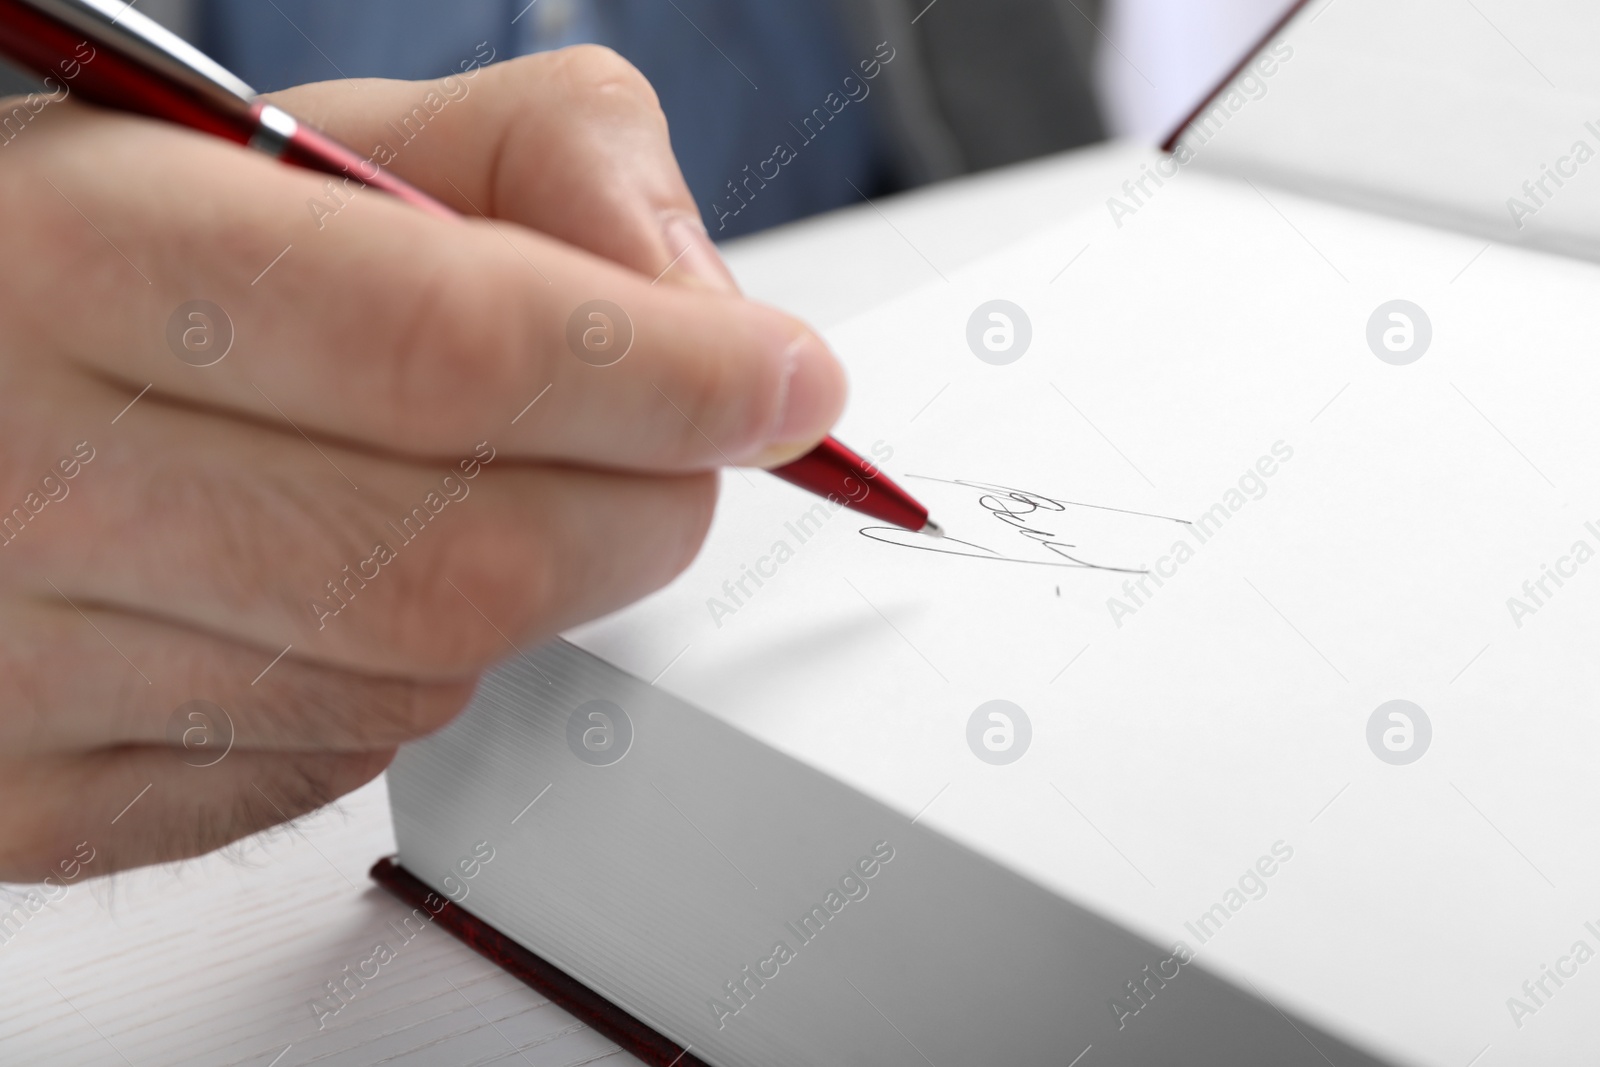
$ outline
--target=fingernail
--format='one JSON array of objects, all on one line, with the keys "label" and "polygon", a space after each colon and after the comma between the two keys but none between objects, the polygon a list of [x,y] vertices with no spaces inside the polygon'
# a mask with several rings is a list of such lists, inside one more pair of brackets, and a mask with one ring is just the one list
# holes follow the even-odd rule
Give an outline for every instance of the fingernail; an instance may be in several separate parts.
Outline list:
[{"label": "fingernail", "polygon": [[783,354],[785,369],[781,387],[781,411],[774,430],[768,437],[768,442],[750,461],[750,465],[766,468],[780,466],[800,457],[815,448],[827,434],[838,417],[844,403],[845,387],[843,370],[837,360],[819,338],[807,332],[790,344]]},{"label": "fingernail", "polygon": [[663,232],[670,255],[678,257],[668,273],[680,272],[713,289],[737,295],[741,291],[700,221],[683,213],[676,212],[666,216],[663,222]]}]

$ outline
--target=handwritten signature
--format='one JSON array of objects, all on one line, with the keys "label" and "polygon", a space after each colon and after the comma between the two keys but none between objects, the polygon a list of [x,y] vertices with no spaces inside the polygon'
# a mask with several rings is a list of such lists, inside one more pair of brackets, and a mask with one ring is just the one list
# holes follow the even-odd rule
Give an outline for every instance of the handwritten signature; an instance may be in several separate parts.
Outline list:
[{"label": "handwritten signature", "polygon": [[1049,558],[1032,558],[1004,553],[972,542],[949,537],[934,540],[894,527],[865,527],[860,534],[880,542],[924,551],[1029,565],[1064,567],[1133,574],[1149,573],[1147,567],[1118,566],[1089,559],[1090,552],[1061,530],[1072,524],[1071,509],[1081,509],[1163,523],[1190,525],[1186,519],[1055,498],[1040,493],[985,482],[909,475],[913,478],[978,490],[977,505],[1009,529],[1045,551]]}]

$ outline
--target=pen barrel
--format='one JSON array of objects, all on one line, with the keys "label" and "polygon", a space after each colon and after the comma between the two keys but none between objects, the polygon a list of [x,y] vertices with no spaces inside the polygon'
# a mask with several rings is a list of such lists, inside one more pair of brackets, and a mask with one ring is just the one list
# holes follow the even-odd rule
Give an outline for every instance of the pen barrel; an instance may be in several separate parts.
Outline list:
[{"label": "pen barrel", "polygon": [[[115,110],[154,118],[237,143],[265,149],[289,163],[335,176],[347,176],[381,190],[437,217],[460,218],[453,210],[318,131],[277,111],[290,129],[261,122],[271,105],[254,97],[248,86],[220,84],[217,79],[238,81],[219,67],[214,75],[176,64],[177,75],[158,65],[163,58],[177,60],[154,47],[146,38],[127,34],[113,41],[110,33],[91,39],[81,27],[23,0],[0,0],[0,52],[41,79],[50,98],[76,98]],[[210,63],[197,53],[193,63]],[[124,21],[137,21],[131,13]]]},{"label": "pen barrel", "polygon": [[152,78],[144,66],[117,51],[91,43],[82,32],[18,0],[0,0],[0,52],[41,79],[49,96],[74,97],[109,108],[173,122],[242,144],[249,141],[254,126],[247,107],[242,101],[234,114],[218,108],[215,98],[206,100],[199,92],[178,83]]},{"label": "pen barrel", "polygon": [[788,464],[772,469],[771,473],[799,487],[852,510],[912,531],[921,531],[928,523],[928,510],[880,471],[876,466],[830,436],[811,452]]},{"label": "pen barrel", "polygon": [[[363,158],[349,148],[316,129],[299,122],[276,153],[284,162],[335,176],[349,176],[369,187],[380,190],[436,217],[460,220],[460,215],[444,204],[399,178],[384,170],[374,161]],[[252,111],[258,121],[265,104],[258,103]]]}]

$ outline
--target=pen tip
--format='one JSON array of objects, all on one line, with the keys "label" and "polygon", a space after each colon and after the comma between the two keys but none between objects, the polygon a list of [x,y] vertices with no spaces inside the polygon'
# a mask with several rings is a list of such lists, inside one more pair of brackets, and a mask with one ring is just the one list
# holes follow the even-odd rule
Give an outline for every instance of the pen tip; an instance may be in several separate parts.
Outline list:
[{"label": "pen tip", "polygon": [[935,538],[944,538],[944,532],[942,527],[929,518],[919,532],[925,535]]}]

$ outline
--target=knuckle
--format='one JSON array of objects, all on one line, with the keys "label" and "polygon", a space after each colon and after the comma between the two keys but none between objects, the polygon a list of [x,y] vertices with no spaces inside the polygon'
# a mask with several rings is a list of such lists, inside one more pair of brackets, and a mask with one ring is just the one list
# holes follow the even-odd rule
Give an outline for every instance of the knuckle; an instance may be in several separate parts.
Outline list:
[{"label": "knuckle", "polygon": [[338,590],[347,591],[352,580],[348,565],[371,553],[371,533],[382,529],[383,516],[374,501],[349,499],[345,494],[322,492],[291,477],[264,471],[249,473],[204,462],[182,462],[156,474],[146,501],[145,513],[162,516],[176,546],[191,544],[193,530],[204,530],[206,547],[199,566],[190,556],[179,571],[171,558],[166,562],[195,586],[190,592],[233,616],[286,620],[300,632],[318,631],[317,603],[337,602]]},{"label": "knuckle", "polygon": [[520,524],[475,518],[444,532],[409,567],[397,568],[393,608],[379,613],[380,638],[416,673],[436,677],[457,677],[473,674],[515,652],[518,643],[552,633],[563,602],[555,581],[556,565],[545,539]]},{"label": "knuckle", "polygon": [[320,549],[314,558],[336,558],[353,546],[352,526],[342,505],[324,507],[296,486],[263,473],[247,474],[227,466],[186,458],[158,464],[149,471],[141,512],[160,517],[165,528],[190,535],[175,538],[172,544],[189,545],[193,530],[204,530],[208,544],[203,567],[187,566],[181,570],[202,588],[195,591],[231,613],[252,613],[271,608],[297,608],[307,590],[271,564],[284,558],[282,542],[286,539]]},{"label": "knuckle", "polygon": [[659,110],[659,101],[647,78],[631,63],[612,49],[601,45],[581,44],[563,49],[556,53],[558,75],[571,93],[581,99],[602,100]]}]

